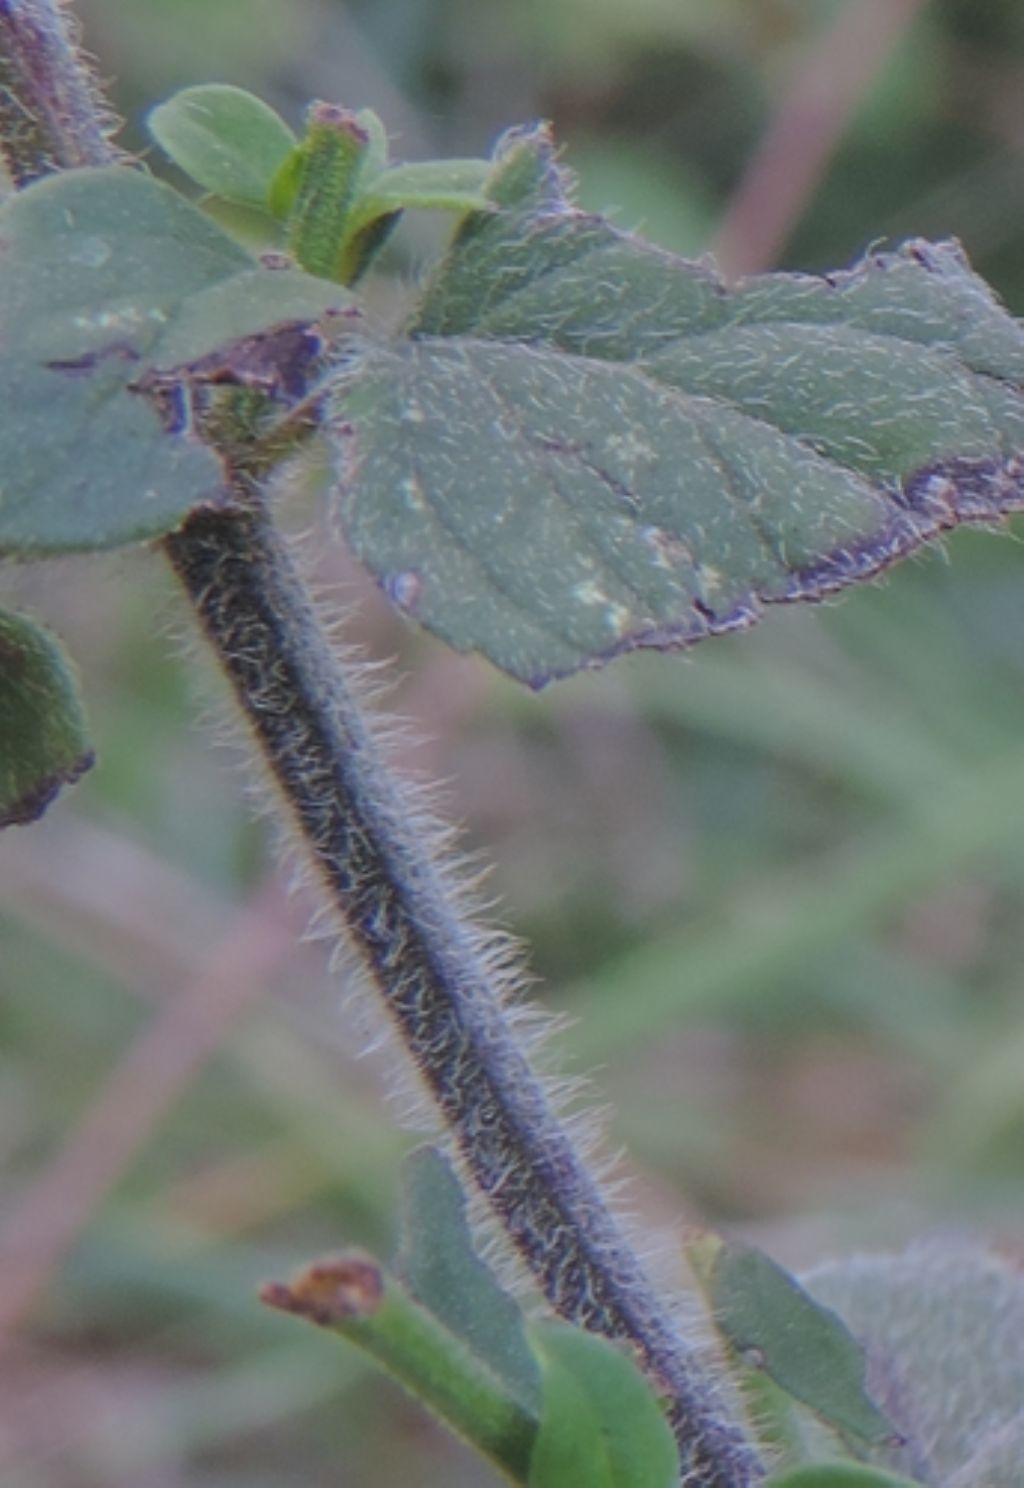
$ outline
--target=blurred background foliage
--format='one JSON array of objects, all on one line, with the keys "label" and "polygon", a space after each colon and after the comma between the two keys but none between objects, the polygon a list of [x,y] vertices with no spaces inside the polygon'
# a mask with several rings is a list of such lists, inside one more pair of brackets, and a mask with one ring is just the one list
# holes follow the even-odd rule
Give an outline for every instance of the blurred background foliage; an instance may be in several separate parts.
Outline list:
[{"label": "blurred background foliage", "polygon": [[[736,1225],[792,1265],[933,1230],[968,1230],[1019,1256],[1024,1241],[1024,555],[1018,541],[971,532],[835,607],[773,614],[757,632],[700,647],[691,658],[634,658],[534,697],[400,624],[325,531],[313,480],[281,496],[294,526],[313,529],[310,563],[347,632],[375,657],[397,657],[394,708],[415,722],[402,762],[447,781],[447,808],[490,861],[507,922],[529,942],[543,1000],[578,1020],[561,1045],[570,1068],[594,1068],[634,1174],[633,1205],[646,1223],[669,1228],[700,1220]],[[30,606],[63,633],[80,665],[102,763],[43,823],[0,839],[0,1479],[7,1488],[376,1488],[401,1482],[485,1485],[495,1479],[343,1348],[257,1306],[254,1286],[341,1242],[391,1247],[399,1159],[408,1142],[387,1104],[389,1052],[358,1059],[364,1039],[323,940],[300,942],[305,900],[289,901],[270,828],[247,803],[237,747],[220,748],[226,709],[159,560],[130,554],[4,572],[4,599]],[[256,89],[297,123],[310,96],[378,109],[401,157],[482,153],[506,124],[552,117],[587,204],[685,254],[716,248],[728,269],[839,267],[876,241],[956,234],[1011,307],[1024,314],[1024,9],[997,0],[331,0],[90,0],[80,6],[87,38],[138,149],[145,107],[184,83],[220,79]],[[374,293],[382,315],[394,314],[437,243],[433,224],[408,223]]]}]

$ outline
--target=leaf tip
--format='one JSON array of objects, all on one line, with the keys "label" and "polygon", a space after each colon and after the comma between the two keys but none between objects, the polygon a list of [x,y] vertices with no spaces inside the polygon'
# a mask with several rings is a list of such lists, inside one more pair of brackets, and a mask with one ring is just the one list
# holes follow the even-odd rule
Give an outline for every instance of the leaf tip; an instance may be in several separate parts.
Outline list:
[{"label": "leaf tip", "polygon": [[6,800],[0,810],[0,830],[12,826],[27,825],[41,818],[63,788],[74,784],[95,765],[95,752],[91,749],[85,749],[75,758],[58,769],[33,780],[31,788],[22,792],[14,800]]},{"label": "leaf tip", "polygon": [[347,1319],[365,1319],[373,1316],[380,1306],[384,1295],[384,1280],[380,1265],[370,1256],[360,1251],[348,1251],[320,1259],[303,1268],[287,1283],[265,1283],[260,1290],[260,1300],[269,1307],[305,1318],[316,1326],[327,1327]]}]

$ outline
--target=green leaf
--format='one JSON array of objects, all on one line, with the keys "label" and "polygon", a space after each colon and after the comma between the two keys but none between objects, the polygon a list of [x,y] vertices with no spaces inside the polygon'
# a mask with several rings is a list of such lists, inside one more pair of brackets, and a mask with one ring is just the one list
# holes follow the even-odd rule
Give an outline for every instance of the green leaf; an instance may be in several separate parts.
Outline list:
[{"label": "green leaf", "polygon": [[561,1323],[539,1323],[529,1330],[542,1369],[543,1395],[542,1415],[530,1462],[529,1488],[675,1488],[679,1480],[679,1458],[674,1438],[651,1387],[629,1359],[605,1339]]},{"label": "green leaf", "polygon": [[459,1436],[476,1447],[516,1482],[524,1481],[537,1428],[536,1416],[522,1408],[469,1349],[371,1257],[355,1251],[324,1258],[303,1269],[288,1284],[272,1283],[261,1288],[262,1301],[336,1333],[368,1353],[379,1365]]},{"label": "green leaf", "polygon": [[409,163],[391,167],[371,176],[365,188],[357,214],[361,216],[371,205],[375,212],[407,207],[462,211],[477,210],[488,212],[493,209],[485,189],[492,167],[488,161],[474,159],[445,160]]},{"label": "green leaf", "polygon": [[913,1480],[856,1464],[837,1463],[806,1466],[770,1479],[764,1488],[918,1488]]},{"label": "green leaf", "polygon": [[817,599],[876,574],[961,521],[990,521],[1024,505],[1024,334],[969,269],[956,245],[912,243],[894,253],[873,253],[848,272],[828,276],[770,275],[727,288],[708,265],[674,258],[571,206],[545,133],[526,130],[505,139],[486,190],[497,210],[465,217],[405,336],[372,347],[337,380],[335,436],[341,455],[336,510],[347,539],[398,606],[462,650],[477,650],[533,686],[638,647],[675,648],[755,622],[765,604]]},{"label": "green leaf", "polygon": [[203,189],[230,201],[267,209],[272,181],[297,143],[295,134],[272,108],[255,96],[235,86],[207,84],[184,89],[150,112],[147,123],[150,133],[170,158]]},{"label": "green leaf", "polygon": [[760,1371],[839,1434],[844,1441],[870,1446],[899,1440],[898,1434],[865,1390],[865,1353],[840,1317],[812,1297],[787,1271],[758,1249],[738,1241],[707,1235],[686,1250],[707,1300],[711,1317],[730,1354],[748,1368]]},{"label": "green leaf", "polygon": [[490,169],[487,162],[474,160],[450,160],[409,164],[375,172],[367,160],[360,174],[359,186],[345,221],[345,248],[340,260],[342,268],[338,276],[344,283],[352,284],[358,281],[397,224],[404,209],[415,208],[452,211],[464,214],[472,210],[487,211],[492,209],[482,189]]},{"label": "green leaf", "polygon": [[191,508],[225,501],[222,464],[190,427],[186,407],[173,422],[155,395],[145,396],[152,374],[224,352],[211,376],[231,380],[231,340],[283,331],[294,343],[297,323],[312,323],[330,308],[348,302],[344,291],[293,271],[263,270],[245,251],[172,189],[132,169],[119,167],[57,174],[7,199],[0,208],[4,269],[0,282],[0,399],[5,415],[0,431],[0,553],[35,554],[108,547],[154,537],[178,527]]},{"label": "green leaf", "polygon": [[1024,1479],[1024,1345],[1024,1276],[997,1257],[969,1247],[934,1242],[913,1247],[899,1256],[857,1257],[822,1268],[803,1278],[807,1290],[841,1315],[863,1344],[868,1357],[868,1387],[907,1442],[903,1448],[879,1451],[873,1461],[952,1488],[1013,1488]]},{"label": "green leaf", "polygon": [[525,1339],[521,1308],[501,1287],[474,1248],[466,1219],[465,1194],[448,1160],[437,1150],[426,1145],[409,1154],[403,1166],[402,1243],[395,1267],[413,1296],[466,1345],[526,1410],[537,1414],[541,1398],[537,1363]]},{"label": "green leaf", "polygon": [[77,780],[93,763],[82,706],[68,658],[58,642],[30,620],[0,609],[0,828],[32,821],[41,815],[62,787]]}]

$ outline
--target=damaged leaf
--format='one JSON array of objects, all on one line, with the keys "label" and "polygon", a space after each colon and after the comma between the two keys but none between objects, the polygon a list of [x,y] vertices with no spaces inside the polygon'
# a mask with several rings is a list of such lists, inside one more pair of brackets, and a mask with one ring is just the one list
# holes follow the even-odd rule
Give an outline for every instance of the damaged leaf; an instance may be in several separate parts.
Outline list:
[{"label": "damaged leaf", "polygon": [[961,522],[992,522],[1024,505],[1024,335],[952,244],[910,243],[894,253],[871,253],[850,271],[823,277],[775,273],[727,288],[708,265],[677,259],[572,206],[545,130],[526,130],[505,138],[486,189],[495,210],[466,217],[403,337],[365,348],[361,361],[337,377],[333,434],[341,453],[335,508],[340,528],[396,605],[461,650],[475,650],[533,686],[638,647],[675,648],[754,623],[765,604],[817,600],[878,573]]}]

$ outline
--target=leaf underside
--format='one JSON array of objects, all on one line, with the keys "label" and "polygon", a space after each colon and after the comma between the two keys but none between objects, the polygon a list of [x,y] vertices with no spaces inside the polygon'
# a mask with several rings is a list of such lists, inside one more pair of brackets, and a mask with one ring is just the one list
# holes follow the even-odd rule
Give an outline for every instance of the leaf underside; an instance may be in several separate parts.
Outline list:
[{"label": "leaf underside", "polygon": [[872,1394],[902,1434],[902,1445],[878,1449],[875,1459],[881,1465],[948,1488],[1020,1488],[1024,1472],[1024,1275],[998,1257],[964,1246],[931,1242],[914,1246],[902,1256],[855,1257],[823,1267],[802,1278],[809,1292],[838,1312],[864,1346],[868,1360],[867,1381]]},{"label": "leaf underside", "polygon": [[77,688],[63,649],[53,637],[25,617],[0,609],[0,828],[29,822],[41,816],[63,785],[73,783],[92,765],[93,758]]},{"label": "leaf underside", "polygon": [[0,553],[20,556],[108,547],[158,536],[178,526],[191,508],[224,502],[224,470],[185,419],[171,429],[157,398],[146,396],[146,375],[218,356],[220,376],[231,367],[232,342],[314,319],[348,299],[343,290],[295,271],[268,271],[172,189],[131,168],[73,170],[50,177],[8,198],[0,210]]},{"label": "leaf underside", "polygon": [[403,336],[362,346],[358,363],[337,376],[331,431],[341,454],[334,511],[347,539],[397,606],[460,649],[478,651],[534,687],[638,647],[675,648],[754,623],[765,604],[816,600],[877,574],[961,522],[991,523],[1024,505],[1024,333],[969,268],[957,244],[912,242],[893,253],[871,253],[850,271],[822,277],[776,273],[726,287],[709,265],[674,258],[571,206],[546,130],[514,131],[499,147],[487,194],[500,210],[467,215]]}]

